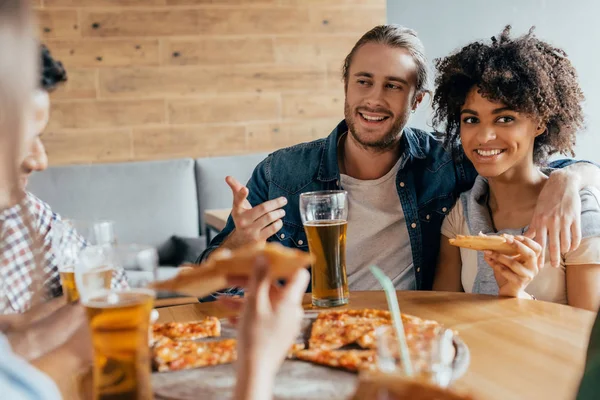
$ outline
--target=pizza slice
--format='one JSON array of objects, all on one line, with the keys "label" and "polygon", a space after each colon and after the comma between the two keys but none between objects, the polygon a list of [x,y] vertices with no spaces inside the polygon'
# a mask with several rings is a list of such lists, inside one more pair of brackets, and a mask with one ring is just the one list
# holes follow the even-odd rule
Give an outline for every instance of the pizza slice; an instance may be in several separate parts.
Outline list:
[{"label": "pizza slice", "polygon": [[491,250],[505,255],[514,256],[519,254],[515,246],[508,243],[506,238],[502,236],[486,235],[481,234],[472,236],[458,235],[454,239],[449,239],[449,243],[454,246],[480,251]]},{"label": "pizza slice", "polygon": [[288,248],[276,243],[267,242],[246,245],[235,250],[221,249],[215,251],[205,263],[181,270],[174,278],[152,283],[151,287],[157,290],[171,291],[196,297],[203,297],[228,286],[228,277],[247,277],[252,273],[255,260],[259,257],[264,257],[267,261],[270,277],[274,280],[290,278],[299,269],[309,267],[314,258],[309,253],[296,249]]},{"label": "pizza slice", "polygon": [[157,324],[153,324],[152,328],[153,336],[160,337],[162,336],[167,337],[173,340],[194,340],[211,337],[219,337],[221,334],[221,325],[219,319],[215,317],[206,317],[203,321],[180,322],[173,322]]},{"label": "pizza slice", "polygon": [[[420,346],[420,343],[426,343],[434,338],[444,327],[436,321],[423,319],[410,315],[402,314],[402,320],[408,347],[415,347]],[[356,342],[361,348],[368,349],[375,349],[377,348],[375,328],[373,330],[360,337]],[[381,324],[384,325],[393,326],[391,320],[386,324]]]},{"label": "pizza slice", "polygon": [[[196,342],[192,341],[179,341],[163,336],[157,338],[152,349],[153,367],[160,372],[173,371],[197,368],[231,363],[237,360],[237,341],[234,339],[228,339],[217,341]],[[290,348],[286,357],[290,359],[296,358],[296,354],[305,348],[304,343],[295,343]]]},{"label": "pizza slice", "polygon": [[376,366],[376,352],[372,350],[319,350],[309,349],[296,352],[296,357],[300,360],[311,362],[317,364],[335,368],[339,368],[355,372],[363,370],[373,370]]},{"label": "pizza slice", "polygon": [[320,313],[313,323],[309,340],[309,349],[315,349],[330,350],[337,349],[356,342],[359,339],[369,333],[374,331],[377,327],[391,323],[389,311],[366,309],[364,310],[349,310],[326,312]]},{"label": "pizza slice", "polygon": [[183,341],[174,341],[164,336],[156,342],[152,350],[153,356],[153,364],[157,371],[161,372],[181,370],[202,367],[231,363],[235,361],[237,357],[236,347],[237,341],[234,339],[229,339],[218,341],[203,342]]}]

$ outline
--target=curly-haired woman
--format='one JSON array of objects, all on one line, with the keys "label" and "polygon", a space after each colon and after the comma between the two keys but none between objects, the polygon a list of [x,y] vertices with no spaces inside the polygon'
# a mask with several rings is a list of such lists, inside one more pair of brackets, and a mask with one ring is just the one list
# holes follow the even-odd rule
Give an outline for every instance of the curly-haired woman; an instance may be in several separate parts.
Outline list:
[{"label": "curly-haired woman", "polygon": [[[578,83],[576,71],[563,51],[535,37],[532,28],[527,35],[512,39],[509,26],[489,43],[475,42],[436,62],[438,73],[434,98],[436,127],[443,126],[445,142],[452,147],[462,145],[464,153],[474,165],[479,175],[472,189],[462,195],[443,223],[441,245],[434,286],[435,290],[461,291],[545,300],[597,311],[600,299],[600,194],[593,189],[581,191],[581,215],[582,241],[578,249],[563,253],[559,269],[551,267],[549,262],[541,266],[542,248],[537,243],[523,236],[534,210],[538,197],[548,178],[542,167],[548,156],[555,153],[572,154],[577,130],[583,126],[582,102],[584,97]],[[458,235],[475,235],[480,234],[505,234],[509,243],[518,251],[518,256],[512,257],[489,251],[483,253],[451,246],[448,240]]]}]

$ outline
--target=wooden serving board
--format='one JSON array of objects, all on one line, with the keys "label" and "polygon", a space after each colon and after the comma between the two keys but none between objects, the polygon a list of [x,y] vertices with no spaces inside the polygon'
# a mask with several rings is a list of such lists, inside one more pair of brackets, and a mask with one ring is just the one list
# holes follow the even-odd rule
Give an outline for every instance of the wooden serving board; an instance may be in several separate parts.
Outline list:
[{"label": "wooden serving board", "polygon": [[[273,398],[279,400],[329,400],[348,399],[354,392],[358,383],[356,373],[321,366],[297,360],[285,360],[276,378]],[[232,364],[173,372],[153,373],[152,378],[152,384],[156,399],[167,400],[195,400],[200,398],[204,400],[213,400],[231,398],[235,384],[235,368]],[[457,379],[465,373],[468,367],[470,358],[467,346],[461,339],[455,336],[454,340],[456,355],[453,364],[453,380]],[[297,342],[306,342],[309,336],[312,323],[317,314],[307,312]],[[226,320],[222,320],[222,336],[213,340],[236,337],[235,328]]]}]

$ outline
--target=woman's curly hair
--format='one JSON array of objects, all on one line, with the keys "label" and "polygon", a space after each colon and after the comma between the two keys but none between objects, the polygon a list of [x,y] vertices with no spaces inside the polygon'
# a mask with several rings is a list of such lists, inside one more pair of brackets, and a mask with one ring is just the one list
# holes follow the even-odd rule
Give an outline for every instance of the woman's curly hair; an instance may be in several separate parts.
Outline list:
[{"label": "woman's curly hair", "polygon": [[55,89],[58,84],[67,80],[67,74],[61,62],[53,59],[48,49],[45,45],[41,45],[41,79],[40,84],[41,88],[49,92]]},{"label": "woman's curly hair", "polygon": [[574,155],[573,148],[575,144],[576,133],[583,125],[582,103],[584,96],[579,84],[576,71],[563,50],[553,46],[535,37],[533,26],[527,34],[512,40],[509,24],[498,37],[492,37],[490,44],[479,41],[471,43],[447,57],[435,60],[437,75],[435,81],[436,88],[433,100],[435,111],[433,122],[436,128],[442,127],[445,144],[454,147],[460,144],[460,112],[468,93],[473,87],[477,87],[482,96],[492,101],[500,102],[518,112],[527,114],[540,120],[547,127],[546,132],[536,138],[534,144],[534,162],[541,162],[554,153]]}]

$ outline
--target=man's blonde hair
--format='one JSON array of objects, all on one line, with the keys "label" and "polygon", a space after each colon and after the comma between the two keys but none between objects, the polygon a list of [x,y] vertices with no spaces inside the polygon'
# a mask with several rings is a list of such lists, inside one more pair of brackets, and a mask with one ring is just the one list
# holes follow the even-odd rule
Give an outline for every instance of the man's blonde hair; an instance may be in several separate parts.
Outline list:
[{"label": "man's blonde hair", "polygon": [[417,82],[416,93],[428,92],[429,71],[425,54],[425,50],[423,44],[414,30],[400,25],[390,24],[376,26],[367,32],[359,39],[345,59],[342,69],[342,73],[345,86],[348,84],[349,70],[355,53],[365,44],[370,43],[383,44],[392,47],[406,49],[412,57],[417,67]]}]

